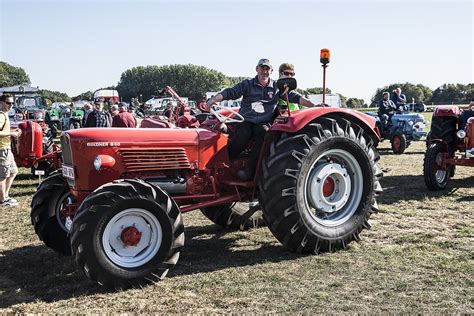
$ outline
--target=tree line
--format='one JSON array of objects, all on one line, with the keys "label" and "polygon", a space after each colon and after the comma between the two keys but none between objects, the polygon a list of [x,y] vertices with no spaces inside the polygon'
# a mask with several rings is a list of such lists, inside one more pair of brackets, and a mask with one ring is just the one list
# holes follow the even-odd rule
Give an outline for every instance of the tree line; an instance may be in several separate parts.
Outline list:
[{"label": "tree line", "polygon": [[[99,89],[116,89],[124,101],[128,101],[135,96],[144,101],[158,94],[166,86],[171,86],[180,95],[185,96],[192,100],[200,100],[207,91],[219,91],[226,87],[232,86],[246,77],[230,77],[218,71],[201,66],[189,64],[178,65],[153,66],[139,66],[128,69],[123,72],[116,86],[103,87]],[[376,89],[369,106],[376,106],[384,91],[392,92],[395,88],[400,87],[407,98],[408,103],[414,101],[418,103],[433,104],[467,104],[474,96],[474,83],[460,84],[446,83],[434,90],[421,84],[396,83]],[[23,84],[30,84],[30,78],[23,68],[13,66],[5,62],[0,62],[0,87],[5,87]],[[71,97],[62,92],[49,90],[40,90],[40,95],[52,101],[67,102],[80,99],[91,100],[93,96],[93,91],[86,91],[76,96]],[[350,108],[358,108],[369,107],[362,99],[347,97],[340,94],[342,106]],[[306,89],[296,89],[300,93],[305,95],[322,93],[322,87],[315,87]],[[326,93],[331,93],[330,89],[326,87]]]}]

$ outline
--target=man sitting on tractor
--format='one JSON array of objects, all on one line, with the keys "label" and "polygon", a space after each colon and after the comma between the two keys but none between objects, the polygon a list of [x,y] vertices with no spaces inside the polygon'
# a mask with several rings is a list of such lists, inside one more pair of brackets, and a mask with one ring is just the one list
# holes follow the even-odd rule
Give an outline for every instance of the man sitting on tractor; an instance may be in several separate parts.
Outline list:
[{"label": "man sitting on tractor", "polygon": [[390,122],[390,118],[394,113],[395,109],[396,111],[396,106],[393,101],[389,99],[390,95],[389,92],[383,92],[383,99],[379,101],[378,115],[383,123],[385,124]]},{"label": "man sitting on tractor", "polygon": [[[241,180],[248,181],[254,177],[260,151],[259,150],[262,146],[266,132],[270,127],[279,98],[281,93],[278,89],[275,81],[270,78],[273,68],[269,60],[265,58],[260,59],[256,67],[257,76],[251,79],[246,79],[237,84],[233,87],[225,89],[221,92],[209,99],[206,104],[206,110],[210,111],[212,105],[223,100],[235,100],[242,97],[241,105],[239,113],[244,117],[245,121],[237,125],[234,131],[230,136],[228,145],[229,157],[231,160],[237,158],[246,148],[250,140],[254,139],[254,144],[250,152],[248,168],[239,170],[237,174]],[[312,102],[292,90],[288,95],[289,102],[298,103],[308,107],[316,106]]]},{"label": "man sitting on tractor", "polygon": [[396,88],[393,92],[391,99],[394,104],[395,104],[396,110],[398,112],[403,112],[405,109],[406,100],[406,96],[405,95],[400,92],[402,92],[401,88]]}]

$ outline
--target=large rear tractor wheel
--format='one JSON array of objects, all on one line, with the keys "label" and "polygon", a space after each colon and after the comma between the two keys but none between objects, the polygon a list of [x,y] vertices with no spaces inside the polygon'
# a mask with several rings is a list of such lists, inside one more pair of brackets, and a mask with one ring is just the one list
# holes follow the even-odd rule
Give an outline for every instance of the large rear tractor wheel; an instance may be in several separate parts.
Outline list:
[{"label": "large rear tractor wheel", "polygon": [[393,135],[390,140],[393,153],[398,155],[403,154],[406,149],[408,146],[408,145],[405,134],[397,133]]},{"label": "large rear tractor wheel", "polygon": [[455,143],[456,139],[456,118],[452,117],[433,117],[432,119],[430,135],[430,143],[431,145],[431,140],[436,139],[440,139],[444,141],[448,146],[450,152],[454,152]]},{"label": "large rear tractor wheel", "polygon": [[431,144],[427,150],[425,154],[424,160],[423,171],[425,183],[428,189],[435,191],[442,190],[446,188],[451,173],[454,173],[454,168],[449,167],[443,171],[442,166],[444,157],[447,153],[445,146],[441,143],[437,142]]},{"label": "large rear tractor wheel", "polygon": [[31,206],[31,221],[39,238],[43,241],[45,245],[62,254],[71,255],[71,251],[69,235],[69,229],[72,222],[72,217],[64,215],[68,204],[72,203],[73,199],[69,192],[69,186],[60,173],[53,173],[50,177],[46,178],[39,186],[32,199]]},{"label": "large rear tractor wheel", "polygon": [[71,235],[72,250],[78,265],[90,279],[108,288],[120,289],[134,286],[138,286],[164,278],[170,268],[174,267],[179,258],[180,252],[184,244],[184,227],[181,213],[175,202],[161,189],[143,181],[137,180],[118,180],[100,187],[86,198],[81,205],[74,220]]},{"label": "large rear tractor wheel", "polygon": [[283,133],[280,139],[271,144],[269,156],[264,160],[263,176],[259,182],[261,201],[264,217],[271,231],[280,242],[292,251],[306,253],[317,253],[345,248],[353,240],[358,241],[360,232],[365,228],[370,228],[368,221],[371,214],[377,211],[376,195],[382,191],[379,179],[383,174],[377,163],[379,156],[371,141],[366,137],[362,128],[344,119],[337,117],[323,117],[316,120],[297,133],[293,134]]},{"label": "large rear tractor wheel", "polygon": [[245,230],[266,225],[263,218],[261,209],[253,203],[247,203],[237,202],[235,203],[203,208],[201,210],[204,215],[214,223],[222,227],[237,230]]}]

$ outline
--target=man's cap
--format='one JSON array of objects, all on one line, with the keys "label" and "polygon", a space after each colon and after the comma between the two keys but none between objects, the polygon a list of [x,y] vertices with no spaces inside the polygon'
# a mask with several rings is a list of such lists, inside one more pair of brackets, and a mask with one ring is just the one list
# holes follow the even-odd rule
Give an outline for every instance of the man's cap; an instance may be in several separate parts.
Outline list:
[{"label": "man's cap", "polygon": [[126,108],[127,106],[128,105],[124,102],[120,102],[119,104],[118,102],[118,108]]},{"label": "man's cap", "polygon": [[267,66],[271,68],[272,70],[273,68],[269,60],[270,59],[264,58],[263,58],[259,60],[257,66]]}]

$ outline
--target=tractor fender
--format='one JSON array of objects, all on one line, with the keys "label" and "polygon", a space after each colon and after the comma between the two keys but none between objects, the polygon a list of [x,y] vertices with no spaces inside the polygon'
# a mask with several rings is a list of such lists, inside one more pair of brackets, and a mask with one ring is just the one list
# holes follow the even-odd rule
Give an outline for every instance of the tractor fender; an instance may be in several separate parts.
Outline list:
[{"label": "tractor fender", "polygon": [[375,141],[380,141],[380,132],[376,126],[376,119],[373,117],[364,113],[354,110],[345,108],[327,107],[315,107],[313,108],[306,108],[295,112],[291,112],[290,116],[280,116],[276,118],[274,123],[270,130],[273,132],[286,132],[295,133],[317,118],[333,113],[337,113],[338,116],[347,119],[347,120],[356,124],[363,128],[370,136]]},{"label": "tractor fender", "polygon": [[460,113],[459,107],[455,105],[440,105],[435,108],[433,115],[433,117],[458,117]]}]

